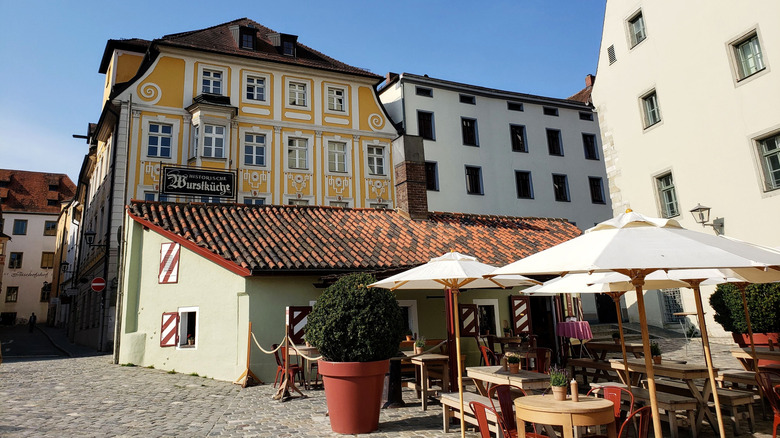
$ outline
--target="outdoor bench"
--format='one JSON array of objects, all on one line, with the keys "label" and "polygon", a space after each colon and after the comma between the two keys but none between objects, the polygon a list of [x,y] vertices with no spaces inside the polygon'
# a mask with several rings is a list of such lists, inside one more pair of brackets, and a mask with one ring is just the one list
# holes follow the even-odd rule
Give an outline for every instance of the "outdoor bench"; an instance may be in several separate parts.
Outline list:
[{"label": "outdoor bench", "polygon": [[[453,417],[460,419],[460,414],[459,392],[442,393],[440,399],[443,409],[443,432],[449,432],[450,419]],[[475,393],[467,392],[463,392],[463,398],[464,402],[463,405],[465,413],[464,422],[478,426],[477,420],[470,408],[468,404],[472,401],[479,402],[489,407],[492,406],[491,402],[489,398]],[[488,411],[487,418],[490,426],[490,430],[495,433],[498,433],[498,428],[495,417]],[[500,406],[496,405],[495,410],[500,414]]]},{"label": "outdoor bench", "polygon": [[[586,386],[588,383],[588,377],[592,377],[592,382],[596,382],[600,379],[608,381],[618,381],[619,379],[616,374],[612,374],[614,371],[609,361],[586,358],[580,358],[578,359],[569,359],[568,364],[572,378],[574,378],[578,375],[582,376],[582,384]],[[579,373],[577,370],[579,367]]]},{"label": "outdoor bench", "polygon": [[[663,414],[661,419],[669,423],[671,438],[678,438],[678,421],[677,414],[682,413],[688,426],[690,427],[693,438],[697,437],[697,428],[692,426],[695,424],[695,412],[698,406],[697,402],[693,397],[689,397],[661,392],[657,392],[656,396],[659,409],[663,410]],[[631,391],[637,404],[650,406],[650,399],[649,390],[634,386]],[[626,388],[628,387],[621,383],[609,382],[604,383],[591,383],[591,387],[597,387],[615,386]],[[624,395],[627,402],[629,398]]]},{"label": "outdoor bench", "polygon": [[[727,409],[733,426],[734,436],[739,434],[739,419],[744,416],[748,421],[751,433],[754,432],[754,415],[752,405],[754,396],[752,392],[726,388],[717,388],[717,392],[721,407]],[[656,387],[658,391],[680,395],[691,395],[689,387],[685,383],[663,379],[655,379]],[[746,412],[739,413],[740,406],[746,406]],[[711,394],[709,401],[714,401]]]}]

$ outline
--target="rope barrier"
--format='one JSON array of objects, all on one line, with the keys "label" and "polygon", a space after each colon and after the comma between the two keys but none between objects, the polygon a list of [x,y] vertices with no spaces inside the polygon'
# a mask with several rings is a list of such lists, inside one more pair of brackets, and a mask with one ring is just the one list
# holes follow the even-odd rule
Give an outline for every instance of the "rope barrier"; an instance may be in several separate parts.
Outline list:
[{"label": "rope barrier", "polygon": [[273,354],[277,352],[283,345],[284,342],[287,337],[287,336],[281,340],[279,344],[276,348],[269,351],[262,348],[256,338],[254,334],[255,333],[251,333],[253,339],[256,345],[263,353],[268,354]]},{"label": "rope barrier", "polygon": [[422,353],[410,355],[406,355],[403,357],[399,357],[391,358],[391,360],[400,360],[413,358],[426,354],[428,354],[434,350],[441,347],[443,345],[447,342],[447,340],[443,340],[442,342],[433,346],[429,349],[422,352]]},{"label": "rope barrier", "polygon": [[307,360],[310,361],[316,361],[322,359],[323,355],[320,355],[316,357],[311,357],[307,356],[299,351],[297,347],[292,343],[290,344],[291,348],[295,350],[298,356],[302,357]]}]

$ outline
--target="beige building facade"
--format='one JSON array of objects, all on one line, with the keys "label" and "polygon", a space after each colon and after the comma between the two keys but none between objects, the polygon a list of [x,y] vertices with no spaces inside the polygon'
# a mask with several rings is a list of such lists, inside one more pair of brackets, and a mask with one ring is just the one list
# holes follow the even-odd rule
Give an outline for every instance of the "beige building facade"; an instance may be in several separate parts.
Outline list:
[{"label": "beige building facade", "polygon": [[[612,205],[616,215],[628,208],[647,215],[674,218],[687,228],[713,234],[721,223],[726,236],[772,247],[780,247],[780,144],[780,77],[776,70],[780,61],[780,29],[775,25],[780,13],[780,2],[765,0],[730,5],[708,2],[644,1],[628,2],[607,1],[597,74],[592,96],[599,121]],[[657,303],[652,303],[651,323],[679,328],[679,322],[669,316],[675,311],[694,310],[693,298],[687,289],[659,293]],[[704,227],[695,221],[690,211],[700,204],[711,208],[710,227]],[[626,294],[630,318],[637,317],[631,294]],[[721,331],[708,311],[709,329],[715,332]],[[705,298],[714,288],[703,291]]]}]

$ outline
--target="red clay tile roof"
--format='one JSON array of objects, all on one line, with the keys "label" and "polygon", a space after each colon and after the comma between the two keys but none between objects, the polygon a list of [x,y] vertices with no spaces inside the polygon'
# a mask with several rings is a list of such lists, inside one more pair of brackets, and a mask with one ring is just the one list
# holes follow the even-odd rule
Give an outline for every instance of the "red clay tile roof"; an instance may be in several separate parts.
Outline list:
[{"label": "red clay tile roof", "polygon": [[76,187],[66,174],[61,174],[4,169],[0,169],[0,202],[2,206],[3,212],[31,212],[60,214],[60,202],[71,200],[74,196]]},{"label": "red clay tile roof", "polygon": [[296,270],[326,272],[374,269],[378,270],[414,266],[452,250],[476,256],[482,262],[498,266],[507,264],[577,236],[581,233],[578,228],[562,219],[524,218],[446,213],[430,213],[428,220],[410,220],[394,210],[355,209],[315,206],[249,206],[233,204],[182,204],[134,201],[126,209],[132,219],[210,258],[233,263],[246,275]]},{"label": "red clay tile roof", "polygon": [[[380,81],[383,77],[360,68],[354,67],[329,57],[299,42],[296,47],[296,57],[282,55],[272,44],[268,34],[278,33],[248,18],[244,18],[203,29],[167,35],[152,42],[156,44],[172,46],[265,60],[354,74],[374,78]],[[257,31],[257,51],[240,49],[230,30],[231,25],[248,26],[254,27]]]}]

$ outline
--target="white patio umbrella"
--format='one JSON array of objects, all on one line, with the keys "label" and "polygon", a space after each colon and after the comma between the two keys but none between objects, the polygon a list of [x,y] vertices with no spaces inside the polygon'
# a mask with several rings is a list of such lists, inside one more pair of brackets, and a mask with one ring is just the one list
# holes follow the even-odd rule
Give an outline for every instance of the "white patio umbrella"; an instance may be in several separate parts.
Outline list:
[{"label": "white patio umbrella", "polygon": [[[569,273],[616,272],[629,276],[637,294],[637,303],[642,331],[642,337],[655,436],[662,438],[653,367],[651,358],[644,299],[642,292],[647,274],[660,270],[719,268],[727,268],[746,275],[756,271],[780,270],[780,253],[730,239],[706,234],[685,229],[675,220],[648,217],[629,211],[585,231],[583,235],[498,269],[490,275],[518,274],[523,275],[564,275]],[[726,436],[720,424],[720,436]]]},{"label": "white patio umbrella", "polygon": [[[451,252],[433,259],[427,263],[369,285],[369,287],[380,287],[390,289],[443,290],[450,289],[452,293],[454,302],[452,315],[447,315],[448,320],[454,323],[455,335],[457,374],[460,405],[460,412],[463,413],[463,400],[460,335],[458,312],[458,292],[464,288],[506,288],[516,286],[539,284],[537,281],[518,275],[495,276],[488,279],[483,276],[494,271],[496,267],[479,262],[473,257],[455,252]],[[465,429],[464,416],[461,414],[461,436],[465,436]]]}]

